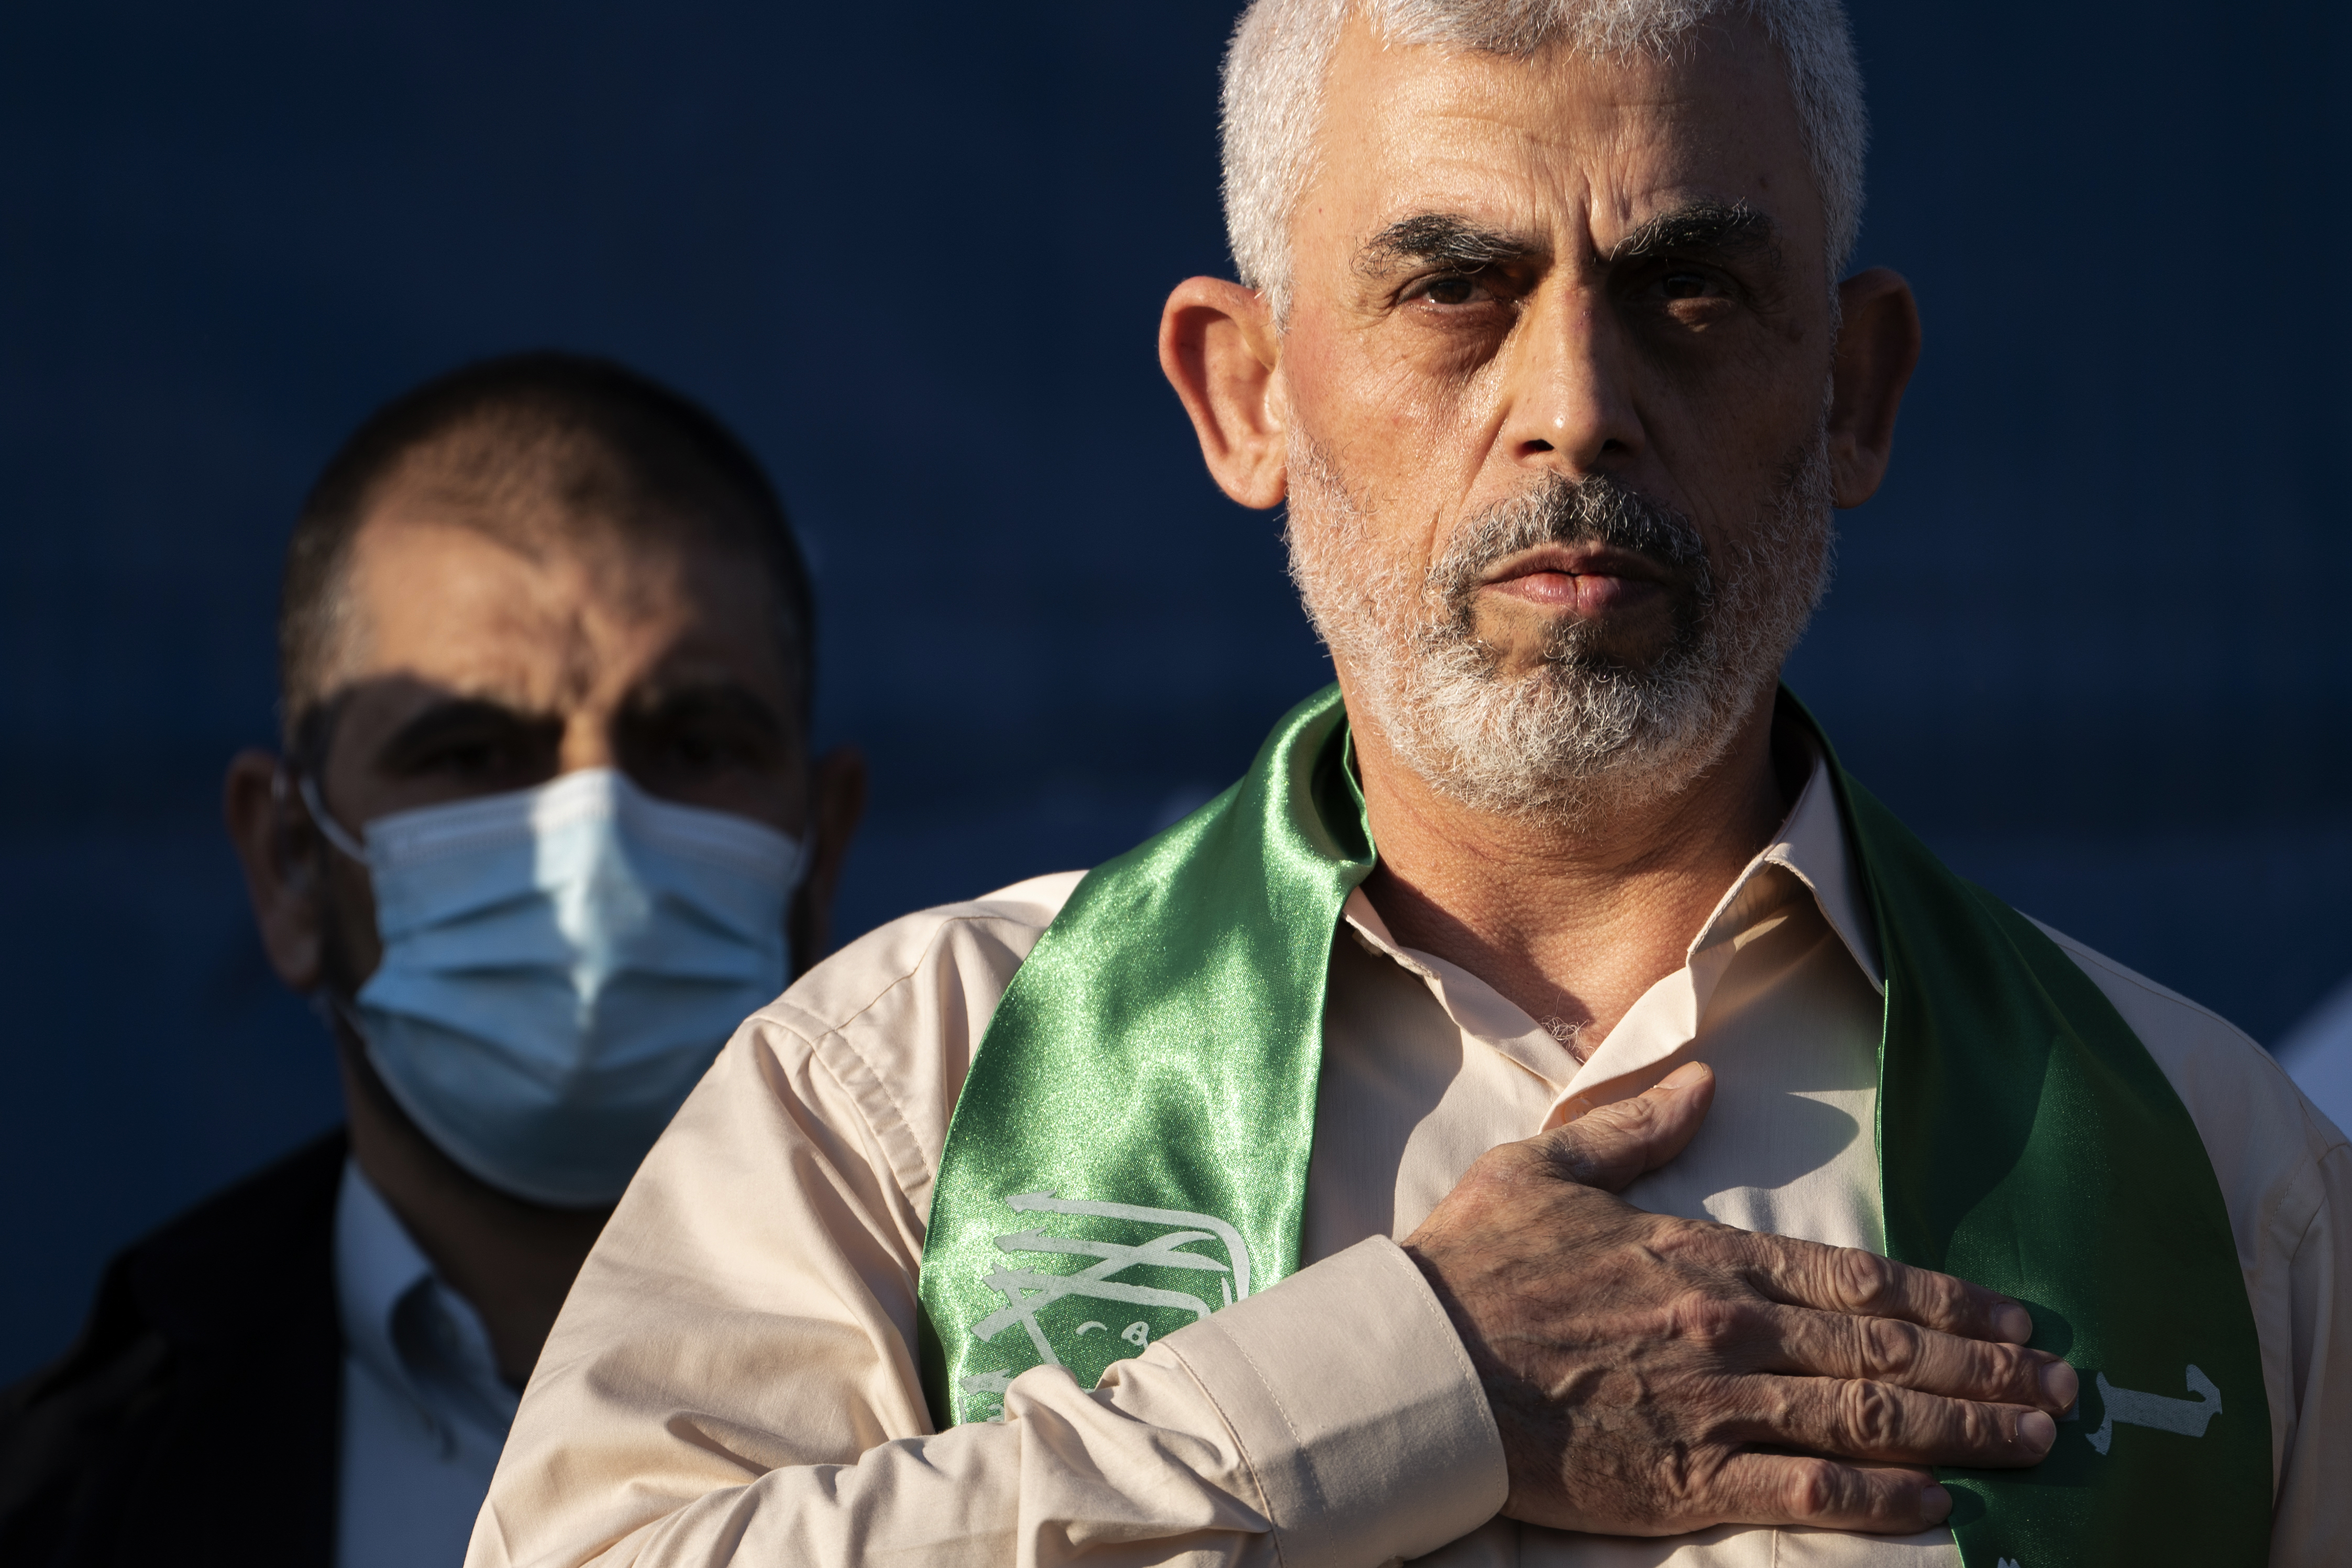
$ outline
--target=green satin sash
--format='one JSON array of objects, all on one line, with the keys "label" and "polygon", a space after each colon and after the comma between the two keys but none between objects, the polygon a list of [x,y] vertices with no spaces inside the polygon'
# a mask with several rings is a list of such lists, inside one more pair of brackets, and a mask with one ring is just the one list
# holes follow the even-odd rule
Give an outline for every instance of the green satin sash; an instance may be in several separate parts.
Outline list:
[{"label": "green satin sash", "polygon": [[[1061,1364],[1089,1387],[1110,1363],[1297,1270],[1331,941],[1346,898],[1375,864],[1336,687],[1285,717],[1242,782],[1180,824],[1087,876],[1016,974],[995,1013],[956,1106],[937,1181],[919,1284],[922,1375],[939,1424],[996,1417],[1009,1380],[1034,1365]],[[2084,1396],[2048,1458],[2029,1471],[1942,1471],[1957,1504],[1950,1522],[1969,1568],[2052,1568],[2164,1563],[2252,1568],[2267,1560],[2272,1447],[2260,1353],[2223,1199],[2197,1131],[2161,1071],[2105,996],[2037,927],[1946,868],[1830,756],[1843,822],[1875,914],[1886,984],[1877,1130],[1889,1255],[2010,1293],[2032,1310],[2036,1345],[2065,1356],[2084,1376]],[[1820,732],[1785,693],[1785,715]]]}]

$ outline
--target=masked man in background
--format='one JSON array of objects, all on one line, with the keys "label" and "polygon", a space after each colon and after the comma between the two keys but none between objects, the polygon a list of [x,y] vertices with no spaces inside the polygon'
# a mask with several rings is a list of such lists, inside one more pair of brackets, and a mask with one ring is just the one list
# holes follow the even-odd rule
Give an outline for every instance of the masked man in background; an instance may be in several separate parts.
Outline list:
[{"label": "masked man in background", "polygon": [[[1339,679],[1283,720],[1236,788],[1125,858],[893,923],[828,961],[739,1032],[646,1163],[583,1270],[524,1400],[472,1544],[472,1568],[805,1563],[1549,1564],[2029,1568],[2352,1562],[2352,1150],[2243,1035],[1960,881],[1853,781],[1777,677],[1824,586],[1833,512],[1877,488],[1920,337],[1910,289],[1882,268],[1844,276],[1861,205],[1863,103],[1844,16],[1831,0],[1258,0],[1234,36],[1223,100],[1228,218],[1243,279],[1180,284],[1164,312],[1160,357],[1227,495],[1288,512],[1293,569]],[[2032,256],[2096,315],[2096,267],[2031,237]],[[2038,563],[1985,519],[1985,595]]]},{"label": "masked man in background", "polygon": [[242,1568],[418,1568],[459,1561],[517,1399],[580,1263],[637,1164],[742,1015],[773,996],[826,945],[827,909],[865,787],[855,752],[812,759],[813,608],[806,572],[780,502],[753,457],[704,410],[618,364],[541,353],[470,365],[404,395],[368,420],[328,466],[295,524],[279,621],[286,756],[247,752],[230,764],[225,808],[270,961],[288,985],[316,997],[339,1048],[349,1126],[200,1206],[116,1259],[77,1348],[12,1394],[0,1426],[0,1558],[15,1564],[237,1563]]}]

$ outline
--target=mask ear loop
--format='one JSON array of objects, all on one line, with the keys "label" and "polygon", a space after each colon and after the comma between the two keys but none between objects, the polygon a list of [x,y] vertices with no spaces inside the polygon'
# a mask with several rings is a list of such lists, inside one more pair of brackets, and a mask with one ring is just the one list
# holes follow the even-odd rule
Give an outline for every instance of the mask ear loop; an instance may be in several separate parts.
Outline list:
[{"label": "mask ear loop", "polygon": [[359,1013],[351,1002],[323,984],[309,995],[308,1004],[314,1015],[331,1035],[339,1022],[347,1028],[363,1048],[368,1043]]},{"label": "mask ear loop", "polygon": [[[294,778],[296,791],[320,833],[335,849],[364,865],[366,859],[364,844],[349,834],[325,807],[311,776],[281,763],[273,777],[272,797],[282,805],[288,794],[286,786],[289,773]],[[364,1047],[367,1038],[356,1008],[331,986],[322,983],[308,997],[309,1006],[331,1035],[340,1022]]]},{"label": "mask ear loop", "polygon": [[[321,835],[332,847],[349,858],[362,864],[367,863],[367,852],[363,842],[342,826],[326,808],[311,775],[305,772],[296,773],[296,788],[311,820]],[[283,799],[283,780],[286,771],[282,767],[273,792]]]}]

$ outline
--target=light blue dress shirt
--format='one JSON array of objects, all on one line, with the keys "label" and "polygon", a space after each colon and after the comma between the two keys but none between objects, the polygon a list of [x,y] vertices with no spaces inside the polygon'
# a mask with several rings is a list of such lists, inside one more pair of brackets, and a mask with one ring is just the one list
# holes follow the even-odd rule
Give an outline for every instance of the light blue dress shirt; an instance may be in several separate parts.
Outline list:
[{"label": "light blue dress shirt", "polygon": [[2272,1048],[2274,1056],[2305,1094],[2340,1130],[2352,1129],[2352,980],[2341,984]]},{"label": "light blue dress shirt", "polygon": [[459,1568],[520,1397],[499,1375],[487,1331],[471,1305],[441,1280],[381,1196],[351,1161],[345,1166],[335,1220],[334,1259],[344,1352],[337,1568]]}]

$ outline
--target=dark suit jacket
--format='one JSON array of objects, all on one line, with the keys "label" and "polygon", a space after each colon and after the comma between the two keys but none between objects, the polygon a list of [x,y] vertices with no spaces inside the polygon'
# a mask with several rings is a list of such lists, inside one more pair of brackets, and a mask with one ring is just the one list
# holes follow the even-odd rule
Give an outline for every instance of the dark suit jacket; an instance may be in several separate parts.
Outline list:
[{"label": "dark suit jacket", "polygon": [[0,1395],[0,1564],[7,1568],[332,1568],[342,1355],[332,1264],[333,1215],[347,1143],[339,1131],[204,1203],[125,1251],[110,1264],[80,1340],[58,1361]]}]

